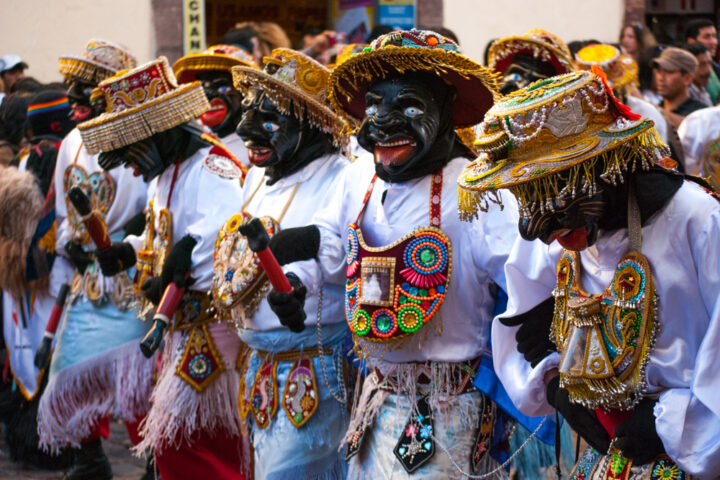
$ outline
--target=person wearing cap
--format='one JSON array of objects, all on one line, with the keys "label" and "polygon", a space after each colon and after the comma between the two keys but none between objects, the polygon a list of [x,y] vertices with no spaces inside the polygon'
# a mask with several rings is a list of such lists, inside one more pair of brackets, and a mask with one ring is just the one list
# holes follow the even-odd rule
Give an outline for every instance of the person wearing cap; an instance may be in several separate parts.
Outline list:
[{"label": "person wearing cap", "polygon": [[665,150],[650,121],[634,114],[617,100],[601,76],[583,71],[553,78],[508,95],[488,112],[482,125],[486,136],[479,159],[468,166],[458,180],[467,214],[471,215],[500,189],[509,189],[520,204],[520,235],[505,266],[509,298],[507,310],[492,322],[492,343],[496,370],[513,402],[528,415],[547,415],[557,410],[589,445],[568,477],[573,480],[682,478],[715,479],[720,468],[720,421],[717,340],[720,336],[720,286],[717,247],[720,236],[720,205],[707,188],[659,165]]},{"label": "person wearing cap", "polygon": [[0,77],[4,85],[4,94],[10,94],[12,90],[11,90],[16,81],[24,77],[24,70],[28,69],[28,65],[18,56],[13,54],[10,54],[0,57]]},{"label": "person wearing cap", "polygon": [[[294,332],[284,328],[266,300],[269,284],[263,270],[252,266],[258,261],[236,226],[243,220],[260,217],[271,232],[270,248],[281,264],[297,261],[314,261],[320,239],[314,227],[307,227],[319,205],[327,205],[341,173],[350,162],[340,151],[347,145],[345,121],[329,107],[327,100],[329,70],[313,59],[297,51],[279,48],[263,59],[264,71],[249,66],[233,68],[235,85],[244,97],[244,113],[237,131],[249,150],[249,158],[253,165],[248,174],[239,209],[219,232],[215,252],[215,273],[212,290],[216,308],[232,317],[240,338],[246,346],[238,366],[242,380],[238,401],[241,418],[252,431],[254,475],[258,479],[344,479],[347,466],[338,450],[348,424],[346,370],[343,348],[346,327],[343,317],[343,288],[339,285],[323,285],[320,291],[308,296],[304,310],[309,326],[299,333],[302,323],[293,325]],[[268,398],[267,402],[257,402],[258,397]]]},{"label": "person wearing cap", "polygon": [[[97,261],[96,248],[69,196],[70,189],[77,187],[88,195],[92,207],[100,214],[112,239],[118,240],[125,236],[125,225],[142,212],[147,196],[145,183],[120,167],[106,172],[99,164],[97,155],[89,153],[75,127],[60,144],[54,175],[56,221],[58,225],[55,240],[56,261],[51,277],[52,288],[56,293],[63,283],[71,286],[65,306],[65,313],[49,368],[49,380],[39,408],[38,425],[42,444],[52,452],[69,445],[78,449],[73,465],[65,476],[69,479],[112,477],[111,468],[100,438],[109,436],[109,416],[113,415],[125,421],[132,442],[138,443],[137,425],[149,408],[152,363],[138,352],[137,344],[149,327],[138,321],[135,310],[130,305],[131,280],[126,271],[110,277],[103,276]],[[59,57],[59,70],[69,85],[66,100],[70,104],[64,114],[73,124],[99,115],[105,106],[90,104],[90,92],[102,80],[121,70],[134,67],[137,61],[124,47],[99,39],[91,39],[80,55]]]},{"label": "person wearing cap", "polygon": [[[329,79],[329,98],[336,111],[360,125],[357,137],[360,145],[373,155],[374,162],[362,157],[346,168],[330,198],[312,220],[320,240],[317,261],[291,263],[285,267],[293,276],[293,294],[272,291],[267,298],[282,323],[298,322],[305,288],[310,297],[326,282],[345,284],[345,316],[357,353],[369,374],[362,380],[362,394],[356,398],[344,443],[349,478],[446,478],[488,473],[499,465],[489,452],[492,443],[489,433],[499,420],[497,405],[472,385],[486,348],[497,286],[504,288],[503,265],[516,234],[513,214],[494,207],[467,228],[458,220],[456,187],[452,181],[474,155],[460,140],[455,130],[478,123],[497,97],[497,75],[461,54],[454,42],[432,31],[398,31],[379,37],[369,47],[335,67]],[[497,478],[507,478],[501,467]]]},{"label": "person wearing cap", "polygon": [[535,81],[561,74],[567,73],[574,70],[572,55],[564,41],[554,34],[541,29],[532,29],[524,34],[507,37],[496,40],[490,46],[488,52],[488,66],[503,76],[500,92],[504,95],[526,86]]},{"label": "person wearing cap", "polygon": [[[204,133],[195,119],[211,109],[200,82],[178,85],[166,58],[160,58],[131,70],[125,70],[101,82],[93,94],[107,105],[104,113],[78,126],[84,144],[91,154],[99,153],[99,163],[107,171],[121,165],[147,182],[156,181],[154,194],[147,205],[145,228],[139,236],[130,235],[96,254],[104,276],[112,276],[134,267],[133,296],[139,318],[152,322],[152,327],[140,344],[143,354],[150,356],[163,344],[162,360],[152,395],[152,405],[139,429],[142,440],[134,449],[139,455],[152,450],[159,474],[165,480],[201,478],[245,479],[250,465],[236,406],[239,378],[235,366],[241,343],[231,325],[212,308],[208,292],[213,275],[213,252],[218,230],[237,208],[241,197],[244,168],[214,136]],[[165,292],[178,291],[181,296],[177,310],[154,313]]]},{"label": "person wearing cap", "polygon": [[257,68],[254,59],[242,49],[231,45],[218,44],[209,48],[203,53],[186,55],[177,60],[173,66],[174,73],[180,84],[198,81],[202,83],[206,97],[210,103],[211,109],[200,117],[200,122],[222,140],[223,145],[245,166],[249,167],[248,153],[241,138],[234,132],[242,116],[242,95],[239,90],[233,88],[231,69],[235,66],[248,66]]},{"label": "person wearing cap", "polygon": [[663,97],[662,111],[670,123],[677,128],[684,117],[693,112],[707,106],[692,98],[689,93],[689,88],[693,81],[698,64],[697,59],[690,53],[680,48],[668,47],[662,51],[660,57],[653,59],[651,63],[658,93]]},{"label": "person wearing cap", "polygon": [[[50,286],[50,273],[56,257],[54,248],[55,228],[55,194],[51,186],[60,141],[75,125],[69,118],[70,106],[65,93],[54,90],[44,90],[30,99],[28,110],[30,131],[29,138],[30,146],[20,154],[18,166],[0,166],[0,200],[3,210],[0,216],[0,254],[3,264],[0,274],[0,287],[2,291],[2,324],[10,376],[19,401],[10,403],[15,409],[4,414],[4,435],[12,461],[40,468],[57,467],[72,461],[68,451],[50,453],[43,451],[39,444],[36,412],[47,381],[47,365],[37,365],[34,360],[35,353],[44,341],[45,326],[55,303],[57,290]],[[3,402],[13,397],[5,394]]]}]

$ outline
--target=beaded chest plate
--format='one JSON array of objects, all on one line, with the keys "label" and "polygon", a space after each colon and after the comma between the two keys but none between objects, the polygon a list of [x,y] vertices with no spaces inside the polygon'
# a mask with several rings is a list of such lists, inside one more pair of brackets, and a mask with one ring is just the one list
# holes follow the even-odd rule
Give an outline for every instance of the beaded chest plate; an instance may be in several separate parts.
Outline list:
[{"label": "beaded chest plate", "polygon": [[76,164],[70,164],[63,173],[63,186],[66,197],[66,206],[68,219],[74,240],[86,246],[90,245],[91,241],[82,220],[67,196],[67,192],[74,187],[80,187],[90,200],[93,210],[99,211],[104,218],[113,204],[116,194],[116,185],[114,179],[105,171],[99,171],[88,174],[83,167]]},{"label": "beaded chest plate", "polygon": [[346,319],[351,330],[356,335],[372,342],[389,342],[399,340],[416,332],[433,317],[444,300],[451,272],[451,241],[440,229],[433,227],[420,227],[387,247],[370,247],[364,242],[361,231],[354,223],[348,229],[346,267]]},{"label": "beaded chest plate", "polygon": [[561,354],[559,367],[562,387],[568,389],[572,400],[589,408],[615,408],[626,410],[634,406],[640,399],[645,388],[645,367],[654,343],[656,328],[656,299],[651,270],[647,258],[637,252],[627,253],[618,264],[611,284],[601,295],[591,295],[584,290],[580,281],[581,267],[579,253],[565,250],[557,267],[557,285],[553,292],[555,299],[555,309],[551,333],[551,337]]},{"label": "beaded chest plate", "polygon": [[[232,216],[220,230],[217,236],[214,253],[214,275],[211,290],[214,303],[219,309],[227,311],[237,307],[242,309],[245,316],[252,315],[269,288],[269,282],[257,256],[252,252],[248,246],[247,238],[239,232],[238,228],[243,221],[253,217],[243,211]],[[273,236],[279,229],[279,224],[270,217],[266,216],[260,218],[269,236]]]}]

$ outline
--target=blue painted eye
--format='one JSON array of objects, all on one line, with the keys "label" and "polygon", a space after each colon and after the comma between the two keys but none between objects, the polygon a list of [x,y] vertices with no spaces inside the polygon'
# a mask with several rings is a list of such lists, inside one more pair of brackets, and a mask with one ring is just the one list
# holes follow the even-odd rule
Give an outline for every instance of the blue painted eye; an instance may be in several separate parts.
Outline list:
[{"label": "blue painted eye", "polygon": [[229,92],[230,92],[231,88],[230,86],[221,86],[217,88],[217,92],[221,94],[225,94]]},{"label": "blue painted eye", "polygon": [[377,106],[373,105],[366,107],[365,113],[367,116],[371,116],[376,114],[377,112]]},{"label": "blue painted eye", "polygon": [[409,117],[415,117],[424,113],[422,110],[416,107],[408,107],[404,110],[404,114]]},{"label": "blue painted eye", "polygon": [[265,131],[273,133],[277,131],[280,127],[276,124],[271,122],[263,122],[262,127]]}]

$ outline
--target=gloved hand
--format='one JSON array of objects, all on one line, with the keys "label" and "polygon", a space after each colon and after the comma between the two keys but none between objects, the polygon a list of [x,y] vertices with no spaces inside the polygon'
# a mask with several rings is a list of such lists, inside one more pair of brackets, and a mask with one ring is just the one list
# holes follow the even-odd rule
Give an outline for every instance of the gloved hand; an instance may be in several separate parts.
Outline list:
[{"label": "gloved hand", "polygon": [[161,320],[157,319],[149,331],[141,341],[140,346],[141,351],[146,358],[150,358],[159,347],[162,341],[165,331],[167,327],[167,323]]},{"label": "gloved hand", "polygon": [[65,250],[70,258],[71,262],[82,276],[88,265],[92,263],[93,261],[92,257],[88,254],[80,244],[71,240],[65,244]]},{"label": "gloved hand", "polygon": [[188,275],[192,265],[191,251],[198,242],[189,235],[184,235],[172,248],[165,261],[160,277],[154,277],[145,281],[141,287],[146,297],[153,303],[157,305],[160,301],[165,290],[172,281],[180,288],[186,288],[192,285],[195,280]]},{"label": "gloved hand", "polygon": [[550,339],[550,330],[553,318],[554,302],[554,298],[549,298],[526,313],[522,315],[523,320],[516,334],[517,350],[524,355],[525,359],[534,367],[547,356],[556,350],[556,346]]},{"label": "gloved hand", "polygon": [[135,251],[129,243],[123,242],[113,242],[108,250],[100,251],[96,251],[96,255],[103,275],[110,277],[130,268],[135,265],[136,261]]},{"label": "gloved hand", "polygon": [[34,364],[38,369],[42,370],[46,370],[49,366],[52,347],[52,338],[43,337],[41,344],[36,353],[34,360]]},{"label": "gloved hand", "polygon": [[305,327],[304,323],[306,316],[304,309],[304,303],[307,292],[306,288],[295,274],[289,273],[287,277],[290,284],[293,288],[292,292],[288,293],[279,292],[273,289],[268,295],[267,299],[270,306],[274,313],[278,316],[280,323],[288,328],[292,331],[298,333],[303,331]]},{"label": "gloved hand", "polygon": [[657,401],[645,398],[636,405],[631,415],[627,420],[616,427],[614,433],[616,439],[615,446],[622,451],[623,455],[633,460],[633,465],[643,465],[653,460],[659,455],[665,451],[662,441],[657,433],[653,410]]},{"label": "gloved hand", "polygon": [[145,228],[146,220],[146,215],[144,212],[140,212],[131,218],[123,227],[124,232],[125,236],[132,235],[138,236],[141,235]]},{"label": "gloved hand", "polygon": [[296,261],[312,259],[317,257],[320,244],[320,233],[318,228],[314,225],[308,225],[308,226],[286,229],[280,231],[270,238],[269,247],[275,257],[280,265],[285,265]]},{"label": "gloved hand", "polygon": [[569,399],[569,394],[567,390],[559,387],[559,376],[556,376],[548,382],[546,394],[548,403],[557,409],[574,430],[594,448],[602,453],[606,453],[610,444],[610,437],[602,425],[597,419],[594,412],[578,404],[571,403]]}]

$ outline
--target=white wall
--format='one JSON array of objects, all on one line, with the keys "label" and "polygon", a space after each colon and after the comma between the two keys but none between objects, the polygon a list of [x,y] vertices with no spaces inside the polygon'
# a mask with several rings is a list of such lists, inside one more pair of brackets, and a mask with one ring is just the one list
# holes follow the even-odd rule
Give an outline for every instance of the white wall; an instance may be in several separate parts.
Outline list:
[{"label": "white wall", "polygon": [[617,42],[624,11],[624,0],[444,0],[444,25],[457,33],[463,52],[469,57],[481,63],[487,41],[512,35],[520,35],[533,28],[542,28],[558,36],[567,42],[592,38],[605,42]]},{"label": "white wall", "polygon": [[12,53],[20,56],[30,67],[25,73],[43,82],[57,81],[62,79],[57,71],[58,57],[62,55],[79,55],[90,38],[99,38],[126,45],[142,64],[154,56],[155,46],[151,0],[0,0],[0,55]]}]

